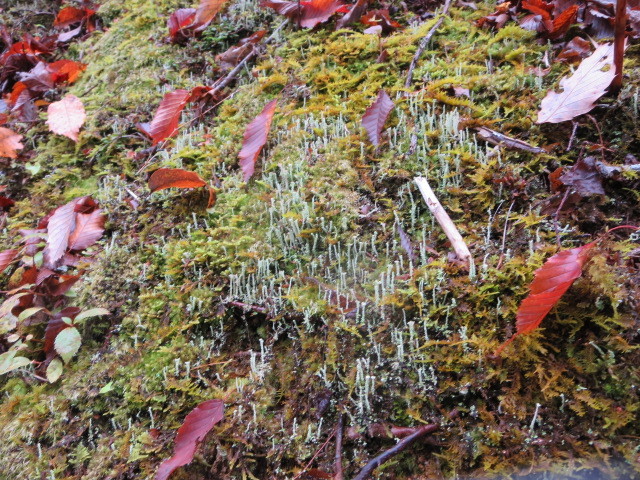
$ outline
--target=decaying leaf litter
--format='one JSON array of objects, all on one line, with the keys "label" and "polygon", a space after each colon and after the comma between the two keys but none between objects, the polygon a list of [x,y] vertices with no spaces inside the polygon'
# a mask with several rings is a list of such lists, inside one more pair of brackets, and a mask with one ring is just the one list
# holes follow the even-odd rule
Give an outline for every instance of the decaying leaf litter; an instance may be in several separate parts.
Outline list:
[{"label": "decaying leaf litter", "polygon": [[[445,425],[429,444],[416,443],[375,472],[385,475],[509,472],[556,462],[559,472],[585,468],[630,472],[634,464],[634,334],[637,243],[621,230],[607,237],[537,333],[519,337],[498,362],[490,355],[508,336],[535,269],[561,250],[583,246],[605,230],[637,219],[634,140],[633,74],[618,97],[601,97],[590,114],[550,127],[533,125],[543,97],[572,72],[552,60],[576,34],[611,41],[589,8],[579,2],[563,17],[546,3],[550,21],[528,34],[527,12],[514,8],[496,32],[474,24],[492,13],[490,6],[453,5],[417,63],[412,90],[402,88],[416,47],[435,25],[421,9],[394,5],[365,19],[401,25],[387,31],[354,22],[347,33],[332,30],[348,7],[311,5],[286,24],[266,10],[228,3],[205,29],[172,43],[165,23],[174,11],[191,5],[168,4],[150,13],[141,1],[125,6],[113,0],[55,34],[71,37],[70,57],[88,66],[67,92],[80,98],[88,115],[75,147],[70,139],[51,137],[43,120],[28,131],[3,124],[25,138],[4,175],[27,179],[1,193],[16,205],[6,207],[6,248],[20,247],[18,229],[33,228],[51,209],[90,194],[108,215],[106,238],[82,256],[93,258],[72,286],[77,298],[62,298],[66,308],[102,308],[110,314],[78,329],[78,312],[67,310],[51,323],[80,331],[83,344],[67,365],[70,350],[59,341],[63,356],[41,375],[37,364],[17,363],[4,388],[18,403],[2,413],[5,426],[28,425],[39,431],[41,457],[27,448],[2,451],[21,471],[47,469],[87,478],[153,476],[162,460],[170,457],[173,432],[198,403],[224,398],[225,415],[200,447],[200,457],[180,471],[189,476],[212,472],[223,478],[323,475],[336,471],[332,448],[338,417],[345,415],[342,453],[347,478],[393,449],[393,436],[370,434],[373,424],[416,429],[422,424]],[[424,174],[456,225],[475,260],[475,272],[451,255],[443,233],[430,217],[412,180]],[[257,160],[259,169],[245,185],[238,160],[246,129],[264,106],[278,96],[278,107]],[[135,127],[151,121],[163,95],[179,89],[191,92],[193,106],[177,114],[177,125],[153,147]],[[210,211],[201,189],[179,194],[170,190],[149,195],[146,178],[162,168],[181,173],[172,186],[194,173],[219,200]],[[382,88],[396,106],[379,133],[379,147],[370,146],[361,119]],[[264,28],[272,40],[255,46],[236,72],[217,71],[213,58]],[[574,177],[547,175],[588,156],[605,193],[585,194]],[[21,320],[10,355],[41,361],[26,335],[42,335],[42,321],[26,324]],[[41,94],[21,93],[25,102],[12,115],[33,115]],[[23,255],[10,260],[8,280],[22,276],[30,261]],[[494,146],[474,136],[475,127],[503,134]],[[33,415],[45,395],[53,396],[57,410]],[[176,68],[167,70],[148,60],[153,50]],[[71,429],[65,419],[69,410],[81,412]],[[633,40],[624,65],[633,72]],[[75,41],[90,53],[76,58]],[[604,466],[596,462],[604,456],[620,460]],[[451,420],[446,413],[457,406],[461,412]],[[567,451],[579,460],[559,462]]]}]

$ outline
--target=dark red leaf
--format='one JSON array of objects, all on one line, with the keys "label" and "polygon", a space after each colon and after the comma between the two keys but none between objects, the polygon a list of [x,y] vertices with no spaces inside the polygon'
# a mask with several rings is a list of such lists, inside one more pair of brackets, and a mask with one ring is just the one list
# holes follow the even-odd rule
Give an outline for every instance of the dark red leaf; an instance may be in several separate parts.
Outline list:
[{"label": "dark red leaf", "polygon": [[587,157],[577,161],[568,172],[559,177],[559,181],[565,185],[573,187],[580,196],[600,195],[604,195],[605,191],[603,185],[603,178],[596,166],[596,159],[593,157]]},{"label": "dark red leaf", "polygon": [[157,111],[149,127],[148,134],[151,138],[154,145],[176,134],[181,114],[187,103],[187,101],[190,96],[190,92],[186,90],[180,89],[166,94],[161,102]]},{"label": "dark red leaf", "polygon": [[192,8],[185,8],[183,9],[178,9],[170,15],[167,22],[170,38],[173,41],[181,40],[184,36],[182,30],[190,26],[195,18],[196,10]]},{"label": "dark red leaf", "polygon": [[566,33],[571,25],[576,21],[577,14],[579,9],[579,5],[572,5],[572,6],[563,11],[560,15],[553,19],[553,25],[549,35],[550,38],[555,39],[560,37]]},{"label": "dark red leaf", "polygon": [[372,144],[378,146],[380,142],[380,135],[387,119],[394,106],[393,102],[384,90],[380,90],[376,99],[372,105],[368,107],[362,119],[362,124],[365,129]]},{"label": "dark red leaf", "polygon": [[266,30],[261,30],[248,37],[241,40],[238,44],[231,47],[224,52],[216,56],[215,59],[219,66],[223,69],[232,69],[242,61],[253,49],[255,44],[256,44],[263,38],[266,33]]},{"label": "dark red leaf", "polygon": [[50,71],[49,71],[45,62],[40,62],[28,72],[20,74],[20,80],[27,88],[33,92],[45,92],[52,89],[54,85],[53,77]]},{"label": "dark red leaf", "polygon": [[18,250],[14,249],[8,249],[0,252],[0,273],[4,272],[4,271],[11,263],[15,259],[18,254]]},{"label": "dark red leaf", "polygon": [[65,317],[73,319],[80,313],[81,309],[76,307],[67,307],[51,317],[45,330],[44,347],[44,351],[48,358],[55,355],[54,345],[55,339],[60,332],[66,328],[71,326],[61,319]]},{"label": "dark red leaf", "polygon": [[61,9],[56,17],[54,21],[54,26],[58,28],[63,28],[71,25],[77,23],[81,22],[96,13],[95,11],[88,8],[78,8],[70,6]]},{"label": "dark red leaf", "polygon": [[495,354],[498,355],[518,335],[529,333],[537,328],[548,313],[556,304],[577,278],[581,276],[583,267],[589,257],[589,252],[596,242],[592,242],[583,246],[559,252],[547,260],[543,266],[536,271],[534,279],[531,285],[529,294],[522,302],[518,310],[516,318],[516,333],[498,348]]},{"label": "dark red leaf", "polygon": [[196,449],[198,445],[212,428],[223,419],[224,404],[221,400],[215,399],[206,401],[200,404],[187,415],[182,425],[178,430],[175,442],[174,452],[173,456],[163,462],[156,473],[155,480],[164,480],[168,479],[172,472],[179,467],[187,464],[192,461]]},{"label": "dark red leaf", "polygon": [[591,51],[591,44],[590,42],[579,37],[574,37],[556,57],[556,61],[571,63],[578,62],[587,57],[588,57]]},{"label": "dark red leaf", "polygon": [[239,154],[240,165],[244,174],[244,182],[248,181],[254,173],[257,159],[264,145],[265,145],[277,104],[277,99],[274,99],[265,106],[260,114],[254,118],[245,130],[243,144],[242,148]]},{"label": "dark red leaf", "polygon": [[76,226],[69,238],[68,246],[69,250],[74,250],[78,251],[83,250],[94,244],[97,240],[101,238],[104,232],[104,225],[107,218],[100,209],[96,209],[91,213],[77,213],[76,220]]}]

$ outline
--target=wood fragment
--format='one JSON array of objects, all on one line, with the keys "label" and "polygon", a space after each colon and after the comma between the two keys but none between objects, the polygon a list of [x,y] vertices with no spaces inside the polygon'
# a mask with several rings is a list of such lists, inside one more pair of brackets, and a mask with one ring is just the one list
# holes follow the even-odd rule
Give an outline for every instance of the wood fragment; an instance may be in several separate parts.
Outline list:
[{"label": "wood fragment", "polygon": [[471,262],[472,256],[467,246],[455,225],[436,197],[426,178],[422,177],[415,177],[414,179],[429,209],[436,219],[439,224],[442,228],[450,242],[458,258],[465,262]]},{"label": "wood fragment", "polygon": [[334,480],[343,480],[344,478],[342,460],[343,433],[344,425],[344,415],[342,412],[339,416],[336,433],[336,448],[334,466]]},{"label": "wood fragment", "polygon": [[440,27],[444,21],[445,16],[447,15],[451,4],[451,0],[446,0],[442,11],[439,18],[423,38],[420,43],[419,47],[414,56],[410,65],[405,83],[406,88],[410,87],[413,79],[413,73],[418,61],[424,52],[429,42],[435,33]]},{"label": "wood fragment", "polygon": [[546,153],[544,149],[533,146],[523,141],[485,127],[477,127],[476,130],[479,136],[485,141],[493,145],[504,147],[509,149],[525,151],[533,153]]}]

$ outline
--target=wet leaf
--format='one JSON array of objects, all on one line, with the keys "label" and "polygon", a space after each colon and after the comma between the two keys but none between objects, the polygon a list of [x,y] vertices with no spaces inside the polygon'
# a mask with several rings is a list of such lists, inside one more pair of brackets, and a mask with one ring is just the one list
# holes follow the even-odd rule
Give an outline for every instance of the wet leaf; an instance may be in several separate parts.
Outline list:
[{"label": "wet leaf", "polygon": [[384,90],[380,90],[376,99],[372,105],[368,107],[362,119],[362,124],[365,129],[372,144],[377,147],[380,142],[380,135],[387,119],[394,106],[393,102]]},{"label": "wet leaf", "polygon": [[172,472],[179,467],[187,464],[192,461],[196,449],[198,445],[212,428],[223,419],[224,404],[221,400],[214,399],[206,401],[200,404],[187,415],[182,425],[178,430],[175,442],[174,452],[173,456],[163,462],[156,473],[155,480],[164,480],[168,479]]},{"label": "wet leaf", "polygon": [[604,94],[611,83],[615,74],[613,66],[613,45],[609,43],[599,46],[595,52],[581,62],[579,66],[571,76],[563,78],[560,82],[561,93],[550,91],[543,100],[538,115],[537,123],[557,123],[569,120],[588,112],[595,107],[595,102]]},{"label": "wet leaf", "polygon": [[17,150],[23,149],[23,144],[21,143],[22,135],[18,134],[12,130],[4,127],[0,127],[0,157],[17,158]]},{"label": "wet leaf", "polygon": [[164,140],[176,134],[181,114],[187,103],[191,94],[188,90],[179,89],[166,94],[160,104],[157,111],[146,132],[152,138],[152,144],[155,145]]},{"label": "wet leaf", "polygon": [[556,304],[577,278],[581,276],[583,267],[589,257],[588,255],[595,242],[583,246],[559,252],[547,260],[544,265],[535,272],[535,276],[530,288],[529,294],[521,303],[516,316],[516,333],[498,348],[495,355],[499,355],[502,350],[519,335],[529,333],[537,328],[548,313]]},{"label": "wet leaf", "polygon": [[277,104],[277,99],[274,99],[265,106],[260,114],[254,118],[247,127],[244,134],[243,145],[239,155],[239,162],[243,172],[244,181],[247,182],[255,172],[255,165],[259,155],[264,145],[265,145]]},{"label": "wet leaf", "polygon": [[86,116],[84,107],[80,99],[73,95],[67,94],[62,100],[50,104],[48,108],[48,118],[47,123],[51,132],[58,134],[63,135],[76,142],[78,141],[78,136],[80,129],[85,122]]}]

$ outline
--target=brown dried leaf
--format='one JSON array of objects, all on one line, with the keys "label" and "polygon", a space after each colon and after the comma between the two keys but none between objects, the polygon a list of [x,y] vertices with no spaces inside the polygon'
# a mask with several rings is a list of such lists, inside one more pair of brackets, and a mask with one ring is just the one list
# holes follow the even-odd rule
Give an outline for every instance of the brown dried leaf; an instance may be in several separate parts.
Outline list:
[{"label": "brown dried leaf", "polygon": [[368,107],[362,119],[362,124],[365,129],[372,144],[377,147],[380,142],[380,135],[387,119],[390,113],[393,109],[395,105],[384,90],[380,90],[376,99],[372,105]]}]

